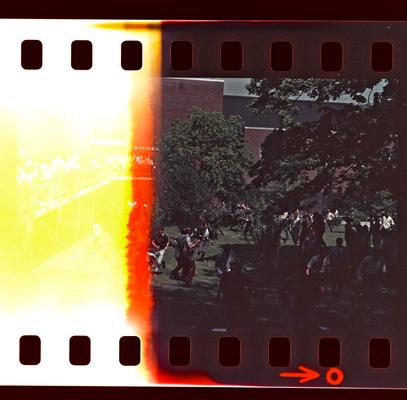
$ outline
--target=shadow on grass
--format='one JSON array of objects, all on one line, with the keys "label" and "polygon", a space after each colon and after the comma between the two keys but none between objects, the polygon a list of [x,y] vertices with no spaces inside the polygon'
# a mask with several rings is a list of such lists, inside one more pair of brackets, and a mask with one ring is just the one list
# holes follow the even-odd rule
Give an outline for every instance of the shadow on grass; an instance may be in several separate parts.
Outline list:
[{"label": "shadow on grass", "polygon": [[[291,244],[282,245],[277,260],[261,260],[259,248],[252,243],[243,242],[232,233],[226,231],[224,236],[211,245],[207,255],[203,261],[197,261],[197,275],[190,286],[186,286],[184,282],[169,279],[169,271],[175,267],[171,252],[167,255],[168,265],[167,272],[154,278],[153,285],[155,300],[154,316],[155,322],[163,330],[181,328],[193,329],[197,328],[206,331],[223,325],[227,313],[217,298],[219,283],[219,279],[216,275],[214,266],[216,257],[222,244],[228,243],[238,256],[251,282],[250,298],[251,306],[247,316],[247,321],[241,321],[242,325],[266,325],[270,327],[277,326],[293,326],[296,320],[300,317],[305,320],[305,324],[318,329],[319,325],[326,325],[330,327],[345,325],[360,319],[355,305],[360,301],[357,290],[350,279],[345,286],[344,292],[338,297],[334,297],[329,292],[325,293],[315,305],[309,305],[307,313],[301,316],[301,311],[294,311],[291,304],[297,286],[296,275],[304,272],[304,260],[298,247]],[[389,316],[392,308],[386,304],[386,297],[381,300],[381,307]],[[378,317],[382,322],[385,317]],[[276,264],[276,268],[271,267]]]}]

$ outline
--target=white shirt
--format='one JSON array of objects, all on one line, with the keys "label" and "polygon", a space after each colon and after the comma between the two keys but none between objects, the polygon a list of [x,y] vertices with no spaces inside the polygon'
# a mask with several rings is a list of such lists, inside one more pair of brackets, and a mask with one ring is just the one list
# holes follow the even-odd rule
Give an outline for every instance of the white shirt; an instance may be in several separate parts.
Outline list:
[{"label": "white shirt", "polygon": [[385,215],[382,219],[382,226],[385,230],[389,229],[395,224],[394,221],[391,216],[386,217]]},{"label": "white shirt", "polygon": [[191,248],[192,244],[192,240],[189,234],[185,236],[185,240],[188,247],[189,248]]}]

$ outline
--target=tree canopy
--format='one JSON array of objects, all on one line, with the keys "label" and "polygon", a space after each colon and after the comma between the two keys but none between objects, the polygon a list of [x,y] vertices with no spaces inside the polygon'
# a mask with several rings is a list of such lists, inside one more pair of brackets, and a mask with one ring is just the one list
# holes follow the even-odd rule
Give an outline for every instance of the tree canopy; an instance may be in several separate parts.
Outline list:
[{"label": "tree canopy", "polygon": [[[389,81],[358,79],[252,79],[248,86],[249,93],[257,95],[251,106],[254,112],[261,114],[274,113],[278,115],[281,121],[281,128],[275,131],[267,137],[262,146],[262,158],[250,169],[251,187],[257,192],[265,193],[272,199],[267,206],[277,212],[298,207],[303,200],[319,193],[326,194],[340,194],[355,208],[371,214],[379,206],[374,202],[386,199],[384,207],[394,207],[394,202],[390,201],[400,190],[397,174],[399,129],[397,124],[400,102],[405,101],[401,97],[398,81],[394,79]],[[300,100],[306,98],[319,105],[320,119],[309,122],[297,123],[295,117],[301,110],[311,104]],[[338,106],[334,108],[327,105],[328,101],[338,101]],[[345,97],[347,102],[341,102]]]},{"label": "tree canopy", "polygon": [[251,163],[245,144],[244,128],[240,117],[234,116],[227,118],[220,112],[208,112],[195,107],[187,119],[174,121],[169,131],[164,134],[159,145],[160,150],[159,173],[156,179],[159,214],[165,216],[165,222],[184,224],[195,222],[202,210],[209,209],[215,200],[228,201],[239,199],[245,188],[245,176]]}]

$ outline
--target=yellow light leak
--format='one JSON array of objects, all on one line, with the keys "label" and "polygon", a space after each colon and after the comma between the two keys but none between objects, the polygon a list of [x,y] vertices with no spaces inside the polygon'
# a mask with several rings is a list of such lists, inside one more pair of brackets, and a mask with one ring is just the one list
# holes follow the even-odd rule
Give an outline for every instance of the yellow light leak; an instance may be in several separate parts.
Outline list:
[{"label": "yellow light leak", "polygon": [[[0,62],[0,193],[0,322],[3,330],[0,345],[0,384],[51,385],[133,385],[146,384],[150,378],[143,362],[138,367],[124,367],[119,364],[119,338],[123,335],[137,335],[140,329],[127,323],[126,314],[129,304],[127,293],[126,238],[131,196],[129,157],[132,128],[130,99],[134,90],[141,102],[149,97],[148,86],[143,82],[160,73],[160,30],[114,31],[94,27],[95,22],[77,21],[0,21],[3,34],[0,52],[8,57]],[[18,361],[18,338],[25,334],[41,336],[42,342],[42,358],[39,366],[21,366]],[[123,71],[120,65],[120,48],[122,40],[140,40],[143,44],[143,70],[135,72]],[[38,71],[24,71],[20,65],[20,42],[27,39],[41,40],[43,47],[43,68]],[[90,40],[93,44],[93,68],[89,71],[73,71],[70,66],[70,47],[72,40]],[[70,366],[68,345],[70,335],[87,335],[91,338],[92,358],[90,366]]]}]

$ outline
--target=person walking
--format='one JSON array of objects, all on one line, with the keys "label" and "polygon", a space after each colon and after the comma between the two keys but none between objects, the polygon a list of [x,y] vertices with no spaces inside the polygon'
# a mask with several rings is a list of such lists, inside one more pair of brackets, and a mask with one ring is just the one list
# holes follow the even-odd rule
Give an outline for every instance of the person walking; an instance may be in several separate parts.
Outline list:
[{"label": "person walking", "polygon": [[197,234],[200,239],[200,242],[196,249],[196,259],[200,261],[203,261],[206,253],[209,249],[210,243],[215,239],[216,233],[209,225],[208,223],[204,223],[203,226],[199,227],[197,230]]},{"label": "person walking", "polygon": [[152,248],[152,252],[154,255],[154,264],[153,273],[159,273],[161,266],[165,268],[164,256],[168,248],[169,244],[169,236],[164,233],[164,229],[161,227],[159,227],[156,234],[153,237],[151,242]]}]

